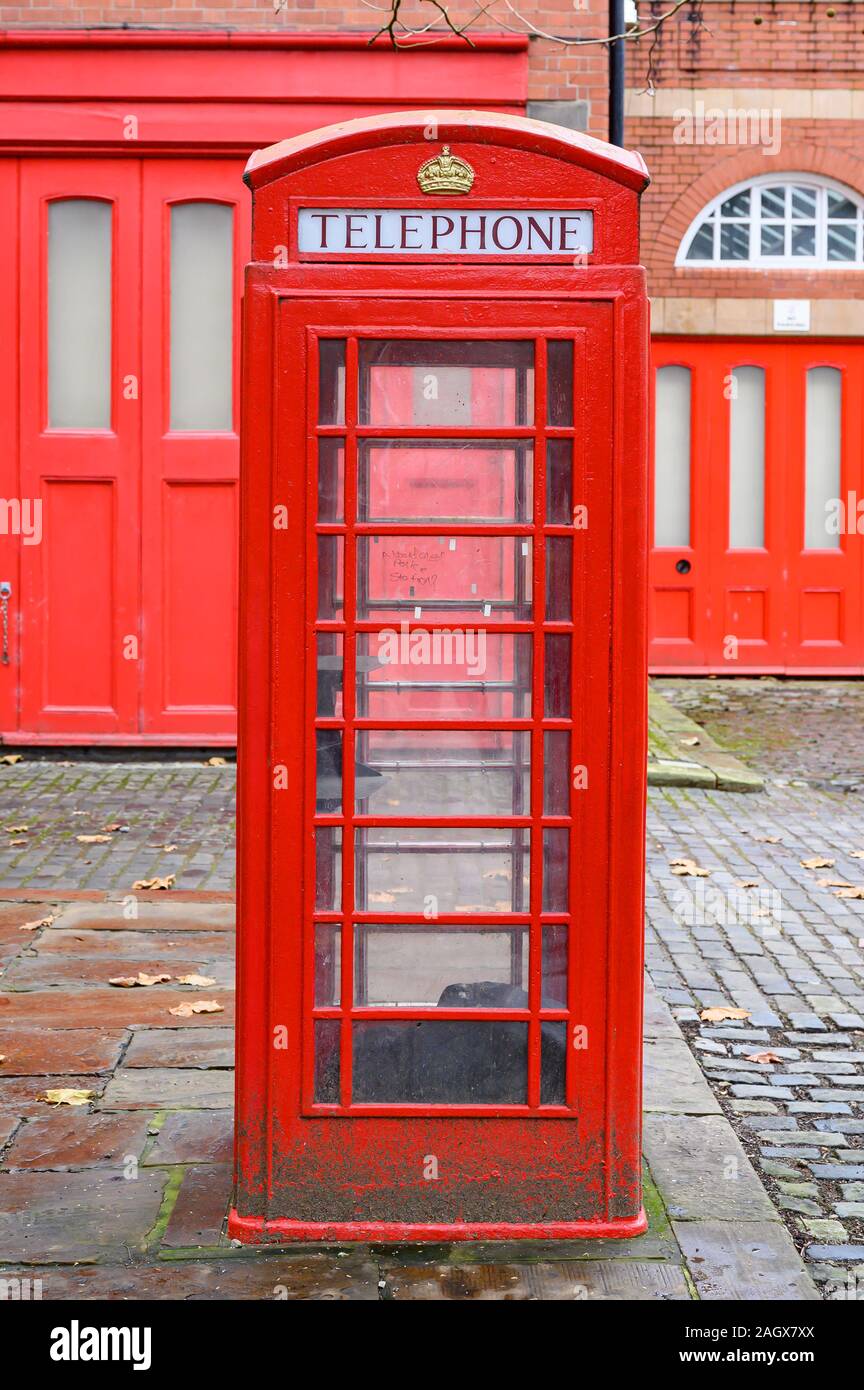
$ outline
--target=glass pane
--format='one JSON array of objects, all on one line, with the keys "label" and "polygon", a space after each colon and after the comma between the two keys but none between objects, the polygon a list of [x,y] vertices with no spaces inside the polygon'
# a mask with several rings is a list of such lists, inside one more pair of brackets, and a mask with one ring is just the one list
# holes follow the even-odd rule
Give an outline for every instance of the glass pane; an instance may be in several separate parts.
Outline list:
[{"label": "glass pane", "polygon": [[546,912],[564,912],[568,911],[569,889],[569,845],[570,831],[565,828],[553,828],[543,830],[543,865],[542,910]]},{"label": "glass pane", "polygon": [[[456,731],[440,730],[363,730],[357,734],[356,753],[358,809],[363,796],[375,795],[366,813],[387,817],[444,816],[504,816],[530,813],[530,735],[526,732]],[[363,782],[377,773],[379,779],[377,793],[373,782],[371,788]]]},{"label": "glass pane", "polygon": [[315,962],[314,1001],[315,1007],[334,1007],[339,1005],[341,996],[340,981],[341,945],[341,929],[336,925],[318,925],[315,930]]},{"label": "glass pane", "polygon": [[721,204],[720,211],[721,217],[750,217],[750,203],[751,195],[750,190],[744,190],[727,199]]},{"label": "glass pane", "polygon": [[109,429],[111,425],[112,282],[112,204],[88,199],[74,199],[51,202],[48,209],[48,419],[51,428],[85,429]]},{"label": "glass pane", "polygon": [[175,431],[227,431],[233,428],[233,206],[202,202],[171,206],[170,428]]},{"label": "glass pane", "polygon": [[544,637],[544,711],[547,718],[569,718],[571,711],[571,639],[568,635],[547,633]]},{"label": "glass pane", "polygon": [[[411,927],[357,924],[355,931],[355,1003],[361,1006],[501,1007],[510,986],[524,994],[528,984],[528,931],[526,927],[504,928]],[[525,1007],[520,995],[510,1007]]]},{"label": "glass pane", "polygon": [[563,1105],[565,1101],[566,1055],[566,1022],[544,1022],[541,1026],[541,1105]]},{"label": "glass pane", "polygon": [[358,465],[359,513],[361,520],[379,521],[417,520],[434,522],[447,521],[532,522],[533,499],[533,450],[530,442],[469,440],[431,441],[424,440],[360,441]]},{"label": "glass pane", "polygon": [[342,617],[343,605],[342,595],[344,584],[344,541],[342,536],[330,535],[319,535],[317,542],[318,574],[317,579],[318,593],[317,616],[321,619],[335,620]]},{"label": "glass pane", "polygon": [[720,230],[720,257],[722,261],[747,260],[749,256],[750,223],[721,223]]},{"label": "glass pane", "polygon": [[342,806],[342,733],[336,729],[316,730],[316,809],[318,813],[325,814],[339,813]]},{"label": "glass pane", "polygon": [[316,640],[317,658],[317,715],[326,717],[342,717],[343,657],[343,639],[341,633],[318,633]]},{"label": "glass pane", "polygon": [[791,255],[796,256],[806,256],[811,257],[815,255],[815,224],[794,224],[791,229]]},{"label": "glass pane", "polygon": [[527,1103],[527,1023],[442,1020],[374,1021],[355,1023],[353,1033],[353,1100],[357,1102],[408,1102],[464,1104]]},{"label": "glass pane", "polygon": [[793,220],[815,218],[817,194],[815,189],[796,186],[792,188],[791,201],[791,215]]},{"label": "glass pane", "polygon": [[405,623],[398,629],[357,635],[357,712],[362,716],[387,719],[428,719],[491,720],[529,717],[531,713],[532,644],[531,634],[501,635],[471,628],[409,630]]},{"label": "glass pane", "polygon": [[341,1025],[339,1019],[319,1019],[314,1021],[314,1100],[319,1103],[338,1104],[340,1099],[340,1062],[339,1051],[340,1047]]},{"label": "glass pane", "polygon": [[550,340],[547,345],[547,421],[550,426],[572,426],[574,417],[573,412],[573,375],[574,369],[572,340]]},{"label": "glass pane", "polygon": [[785,185],[761,189],[761,214],[763,218],[784,218],[786,209],[786,190]]},{"label": "glass pane", "polygon": [[533,424],[534,347],[532,342],[390,340],[360,342],[360,423],[391,426],[503,427]]},{"label": "glass pane", "polygon": [[318,826],[315,830],[316,864],[316,880],[315,903],[316,911],[323,912],[339,911],[341,907],[341,864],[342,832],[340,827],[332,826]]},{"label": "glass pane", "polygon": [[782,256],[785,251],[785,225],[780,223],[762,224],[761,231],[761,255]]},{"label": "glass pane", "polygon": [[319,339],[318,345],[319,359],[319,397],[318,422],[323,425],[334,424],[344,424],[345,418],[345,341],[334,339]]},{"label": "glass pane", "polygon": [[318,442],[318,522],[341,522],[344,518],[344,468],[345,448],[343,439],[333,437],[321,437]]},{"label": "glass pane", "polygon": [[729,544],[732,549],[760,548],[764,545],[765,449],[765,372],[761,367],[738,367],[733,374],[733,393],[730,400],[730,443],[729,476],[730,501]]},{"label": "glass pane", "polygon": [[529,899],[529,843],[527,830],[502,828],[429,828],[375,827],[356,830],[355,892],[357,910],[385,913],[424,913],[431,920],[444,913],[526,912]]},{"label": "glass pane", "polygon": [[838,261],[853,262],[856,258],[856,250],[857,228],[855,223],[828,224],[827,235],[827,257],[829,261]]},{"label": "glass pane", "polygon": [[660,367],[656,370],[655,419],[655,501],[654,542],[656,546],[685,547],[690,545],[691,408],[691,371],[686,367],[673,365]]},{"label": "glass pane", "polygon": [[704,222],[696,233],[687,252],[686,259],[698,261],[705,260],[714,260],[714,220]]},{"label": "glass pane", "polygon": [[398,622],[401,616],[419,618],[423,612],[442,613],[455,620],[479,616],[506,621],[531,619],[531,541],[524,537],[486,537],[464,536],[449,538],[390,535],[357,537],[357,616]]},{"label": "glass pane", "polygon": [[815,367],[807,371],[806,401],[805,506],[805,549],[839,548],[841,537],[827,530],[828,507],[831,500],[840,498],[841,474],[841,426],[842,382],[840,369],[831,367]]},{"label": "glass pane", "polygon": [[568,959],[568,927],[564,924],[543,925],[542,932],[542,1003],[545,1008],[567,1007]]},{"label": "glass pane", "polygon": [[827,194],[827,211],[829,219],[856,220],[858,208],[849,198],[829,190]]},{"label": "glass pane", "polygon": [[566,536],[550,536],[546,540],[546,621],[572,621],[572,539]]},{"label": "glass pane", "polygon": [[544,732],[544,815],[569,815],[570,775],[570,736],[568,731],[555,730]]},{"label": "glass pane", "polygon": [[573,520],[573,442],[568,439],[548,439],[546,449],[546,519],[548,524],[571,524]]}]

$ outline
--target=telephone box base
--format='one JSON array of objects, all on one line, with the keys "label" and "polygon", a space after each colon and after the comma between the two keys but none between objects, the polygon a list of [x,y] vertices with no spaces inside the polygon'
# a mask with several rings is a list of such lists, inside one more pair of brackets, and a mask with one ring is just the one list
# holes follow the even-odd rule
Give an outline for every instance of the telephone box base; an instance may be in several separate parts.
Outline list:
[{"label": "telephone box base", "polygon": [[443,1243],[463,1241],[573,1240],[587,1238],[627,1238],[644,1234],[648,1224],[644,1208],[634,1217],[602,1221],[503,1223],[469,1223],[431,1224],[359,1221],[355,1222],[301,1222],[283,1218],[267,1219],[257,1216],[243,1217],[232,1207],[228,1219],[228,1236],[245,1244],[266,1244],[296,1242],[321,1243],[371,1242],[380,1243]]}]

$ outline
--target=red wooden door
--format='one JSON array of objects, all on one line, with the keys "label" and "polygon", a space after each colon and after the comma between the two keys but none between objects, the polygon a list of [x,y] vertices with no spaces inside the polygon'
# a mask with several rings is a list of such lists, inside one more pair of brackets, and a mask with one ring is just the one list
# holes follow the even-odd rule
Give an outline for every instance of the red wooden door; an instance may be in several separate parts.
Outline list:
[{"label": "red wooden door", "polygon": [[651,561],[650,658],[652,669],[723,673],[859,671],[864,663],[862,620],[864,547],[856,528],[855,501],[864,491],[864,424],[862,420],[864,353],[859,345],[798,342],[662,340],[654,344],[653,547]]},{"label": "red wooden door", "polygon": [[235,161],[146,161],[143,167],[143,203],[142,600],[142,732],[149,737],[211,741],[236,736],[236,673],[239,420],[239,316],[243,266],[248,256],[248,196]]},{"label": "red wooden door", "polygon": [[53,736],[59,741],[90,735],[126,739],[138,729],[138,698],[139,490],[140,445],[139,400],[123,388],[124,377],[140,378],[140,180],[137,160],[40,160],[21,163],[20,474],[22,497],[42,502],[41,542],[21,545],[20,729],[28,734]]},{"label": "red wooden door", "polygon": [[41,532],[16,546],[21,578],[8,566],[11,658],[2,689],[4,738],[21,741],[232,742],[235,735],[238,392],[240,269],[248,255],[247,198],[239,160],[22,160],[19,223],[5,228],[20,244],[20,305],[4,301],[4,315],[20,322],[20,473],[6,493],[35,509]]}]

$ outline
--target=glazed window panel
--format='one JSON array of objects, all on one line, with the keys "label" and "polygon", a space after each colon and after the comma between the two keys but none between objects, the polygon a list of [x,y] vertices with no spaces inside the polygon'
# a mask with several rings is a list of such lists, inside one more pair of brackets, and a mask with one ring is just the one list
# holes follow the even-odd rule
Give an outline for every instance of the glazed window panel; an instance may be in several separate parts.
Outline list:
[{"label": "glazed window panel", "polygon": [[65,199],[51,202],[48,208],[47,282],[47,349],[48,421],[50,429],[107,430],[111,428],[112,355],[113,204],[91,199]]},{"label": "glazed window panel", "polygon": [[208,202],[174,204],[170,216],[170,429],[182,432],[224,432],[233,429],[233,370],[234,210],[232,205]]}]

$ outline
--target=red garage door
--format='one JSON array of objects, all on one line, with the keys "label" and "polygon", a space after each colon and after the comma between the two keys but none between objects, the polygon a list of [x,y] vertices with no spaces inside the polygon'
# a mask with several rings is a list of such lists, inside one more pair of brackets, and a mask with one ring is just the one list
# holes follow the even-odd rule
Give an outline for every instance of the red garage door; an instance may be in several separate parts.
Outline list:
[{"label": "red garage door", "polygon": [[22,535],[20,578],[8,579],[9,661],[3,676],[6,738],[63,742],[232,741],[235,729],[235,672],[238,426],[238,319],[242,266],[247,258],[248,210],[240,160],[32,159],[21,161],[16,239],[21,263],[19,471],[23,522],[30,516],[32,536]]},{"label": "red garage door", "polygon": [[654,546],[651,564],[650,664],[655,671],[723,672],[860,673],[864,668],[864,540],[857,527],[864,533],[864,345],[807,340],[798,342],[663,340],[654,343]]}]

